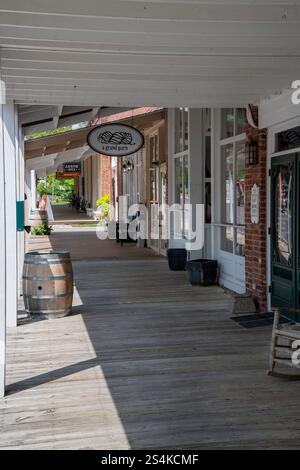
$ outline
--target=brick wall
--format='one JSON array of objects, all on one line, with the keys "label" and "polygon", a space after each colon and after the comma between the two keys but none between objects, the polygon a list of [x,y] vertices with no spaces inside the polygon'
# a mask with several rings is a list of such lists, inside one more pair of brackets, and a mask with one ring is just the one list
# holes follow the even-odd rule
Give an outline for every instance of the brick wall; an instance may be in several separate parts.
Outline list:
[{"label": "brick wall", "polygon": [[101,165],[100,166],[100,197],[101,197],[108,193],[109,194],[111,190],[111,157],[102,155],[100,158]]},{"label": "brick wall", "polygon": [[[251,166],[246,165],[245,186],[245,261],[246,287],[246,293],[252,295],[257,305],[259,311],[267,311],[267,251],[267,230],[266,207],[266,197],[267,175],[266,163],[267,145],[267,131],[264,129],[255,129],[248,124],[246,131],[247,139],[250,138],[258,142],[259,150],[259,163],[255,165]],[[251,224],[251,192],[252,186],[256,183],[260,190],[260,205],[259,224]]]}]

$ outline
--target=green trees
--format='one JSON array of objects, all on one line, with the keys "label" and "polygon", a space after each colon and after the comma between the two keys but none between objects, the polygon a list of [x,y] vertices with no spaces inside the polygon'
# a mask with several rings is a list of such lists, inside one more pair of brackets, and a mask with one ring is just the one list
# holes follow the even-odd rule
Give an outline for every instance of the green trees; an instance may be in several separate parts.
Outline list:
[{"label": "green trees", "polygon": [[46,179],[39,179],[37,186],[37,190],[40,196],[47,195],[52,195],[52,201],[57,203],[62,202],[69,202],[73,196],[74,192],[75,183],[73,178],[63,179],[65,180],[60,180],[56,178],[55,174],[49,174]]}]

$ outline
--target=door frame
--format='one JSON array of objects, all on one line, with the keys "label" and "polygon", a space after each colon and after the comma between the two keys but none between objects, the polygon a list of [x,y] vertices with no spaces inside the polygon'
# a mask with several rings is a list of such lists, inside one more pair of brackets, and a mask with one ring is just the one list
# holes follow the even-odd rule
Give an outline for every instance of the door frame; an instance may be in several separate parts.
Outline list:
[{"label": "door frame", "polygon": [[[276,134],[280,132],[300,126],[300,115],[299,117],[285,121],[268,128],[267,137],[267,154],[266,177],[267,199],[267,241],[266,245],[267,253],[266,251],[267,267],[267,285],[271,286],[272,267],[271,265],[272,261],[271,256],[271,237],[270,233],[271,223],[271,167],[272,159],[275,157],[293,154],[300,153],[300,147],[293,149],[281,152],[275,152],[276,146]],[[271,310],[271,293],[269,288],[267,294],[267,304],[268,310]]]},{"label": "door frame", "polygon": [[[283,306],[295,308],[297,307],[299,302],[298,287],[298,282],[297,278],[298,274],[297,262],[299,247],[299,237],[297,237],[299,222],[297,217],[297,213],[299,209],[299,202],[297,179],[298,181],[299,173],[300,153],[294,151],[293,153],[285,154],[273,158],[271,162],[271,180],[270,184],[271,188],[270,207],[270,252],[271,284],[271,307],[278,306]],[[274,247],[275,225],[275,201],[273,197],[275,190],[275,179],[276,175],[273,170],[273,165],[283,165],[283,163],[292,165],[292,202],[292,222],[291,226],[292,238],[292,267],[284,266],[282,263],[274,261]],[[285,299],[279,296],[276,305],[272,305],[272,297],[275,297],[273,286],[276,281],[276,276],[273,280],[273,272],[276,267],[291,272],[292,279],[287,281],[282,276],[278,276],[277,282],[283,288],[290,289],[291,293],[291,300]]]},{"label": "door frame", "polygon": [[[159,196],[159,206],[162,207],[162,193],[161,176],[164,172],[166,180],[166,205],[167,203],[168,196],[167,191],[167,164],[168,163],[164,162],[159,165],[159,177],[158,175],[159,182],[159,186],[158,190]],[[161,224],[160,222],[159,224],[159,249],[158,251],[160,255],[167,256],[167,248],[162,248],[161,244],[164,240],[167,244],[167,240],[163,239],[162,236],[162,229]],[[159,221],[161,222],[162,217],[160,213],[159,217]]]}]

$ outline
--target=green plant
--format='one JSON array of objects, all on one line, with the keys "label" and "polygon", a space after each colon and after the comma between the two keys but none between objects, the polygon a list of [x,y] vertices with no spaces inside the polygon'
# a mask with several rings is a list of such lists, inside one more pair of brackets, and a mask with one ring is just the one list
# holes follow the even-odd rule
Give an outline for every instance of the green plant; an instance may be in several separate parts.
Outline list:
[{"label": "green plant", "polygon": [[53,227],[48,225],[48,224],[44,222],[37,227],[32,228],[31,233],[34,235],[49,235],[52,233],[53,229]]},{"label": "green plant", "polygon": [[103,218],[104,217],[108,217],[109,215],[110,197],[110,196],[108,193],[96,201],[96,206],[100,208],[102,211]]},{"label": "green plant", "polygon": [[52,200],[58,202],[69,202],[71,199],[75,191],[75,183],[74,178],[69,178],[62,180],[57,179],[55,174],[49,174],[46,179],[42,177],[38,182],[37,186],[37,190],[40,196],[47,194],[52,196]]}]

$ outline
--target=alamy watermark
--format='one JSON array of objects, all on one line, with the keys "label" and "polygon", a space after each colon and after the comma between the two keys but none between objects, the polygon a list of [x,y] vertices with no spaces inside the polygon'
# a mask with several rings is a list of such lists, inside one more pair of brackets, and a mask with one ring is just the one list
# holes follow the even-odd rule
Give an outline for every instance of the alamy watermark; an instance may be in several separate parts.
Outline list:
[{"label": "alamy watermark", "polygon": [[294,105],[296,105],[300,104],[300,80],[296,80],[292,82],[291,88],[295,90],[292,94],[291,96],[291,100]]},{"label": "alamy watermark", "polygon": [[291,356],[292,364],[297,367],[300,365],[300,340],[294,340],[292,343],[291,347],[293,351],[292,355]]},{"label": "alamy watermark", "polygon": [[203,204],[186,204],[183,209],[179,204],[167,205],[151,204],[150,211],[144,204],[134,204],[128,207],[127,196],[119,196],[119,220],[117,220],[115,206],[110,206],[109,217],[105,223],[101,222],[97,225],[96,233],[98,238],[102,240],[109,239],[114,239],[127,240],[129,236],[134,241],[151,239],[176,240],[182,240],[187,251],[200,250],[204,247],[205,208]]}]

